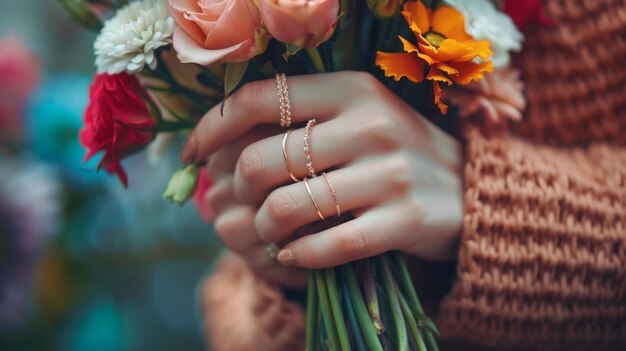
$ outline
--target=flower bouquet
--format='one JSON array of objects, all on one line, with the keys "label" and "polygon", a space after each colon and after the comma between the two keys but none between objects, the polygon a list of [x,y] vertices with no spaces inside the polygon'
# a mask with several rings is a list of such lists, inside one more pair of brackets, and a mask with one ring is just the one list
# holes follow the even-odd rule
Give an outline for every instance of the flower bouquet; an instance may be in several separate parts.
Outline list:
[{"label": "flower bouquet", "polygon": [[[99,168],[118,176],[126,187],[129,182],[121,163],[124,158],[146,147],[155,150],[163,149],[174,135],[189,133],[207,110],[219,105],[246,82],[274,77],[281,72],[290,75],[346,70],[368,71],[420,112],[438,119],[479,116],[492,126],[505,119],[519,119],[524,105],[518,73],[507,69],[510,51],[521,50],[522,36],[511,19],[501,10],[499,2],[484,0],[423,0],[411,1],[389,0],[309,0],[305,1],[269,0],[59,0],[72,16],[87,27],[99,31],[94,46],[98,71],[90,91],[90,102],[85,112],[85,124],[80,134],[81,143],[88,149],[87,160],[102,152]],[[308,276],[306,350],[437,350],[437,327],[424,313],[402,255],[396,251],[337,267],[315,270]],[[210,186],[199,164],[184,165],[172,178],[163,194],[164,198],[180,205]],[[350,215],[344,215],[336,221],[350,220]]]}]

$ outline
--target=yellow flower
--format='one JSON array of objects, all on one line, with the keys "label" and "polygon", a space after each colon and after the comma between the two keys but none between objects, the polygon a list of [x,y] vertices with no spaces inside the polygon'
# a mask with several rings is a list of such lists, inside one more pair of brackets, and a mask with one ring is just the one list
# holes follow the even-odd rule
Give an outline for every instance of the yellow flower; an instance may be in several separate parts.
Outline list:
[{"label": "yellow flower", "polygon": [[[435,102],[444,115],[447,111],[447,106],[441,100],[441,92],[440,81],[452,86],[452,83],[465,84],[482,78],[484,73],[493,71],[493,64],[490,59],[493,55],[488,41],[476,41],[465,32],[465,20],[463,15],[455,9],[446,5],[439,6],[434,12],[430,9],[425,7],[421,1],[405,3],[402,14],[417,40],[417,46],[399,35],[399,38],[403,44],[404,53],[395,53],[377,52],[376,63],[384,71],[386,76],[399,80],[404,77],[416,83],[426,79],[433,82]],[[425,66],[429,67],[427,75]]]}]

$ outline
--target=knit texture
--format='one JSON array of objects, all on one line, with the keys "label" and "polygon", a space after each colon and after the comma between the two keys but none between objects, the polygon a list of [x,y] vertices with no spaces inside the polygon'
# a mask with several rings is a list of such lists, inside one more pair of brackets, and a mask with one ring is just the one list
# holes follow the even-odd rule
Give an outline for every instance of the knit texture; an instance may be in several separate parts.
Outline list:
[{"label": "knit texture", "polygon": [[626,60],[626,3],[622,0],[549,0],[544,2],[549,16],[555,22],[555,27],[543,27],[526,34],[525,50],[515,61],[523,72],[527,90],[528,109],[524,119],[515,129],[516,137],[488,139],[473,131],[468,133],[466,177],[466,214],[458,261],[457,281],[441,306],[439,321],[443,336],[468,350],[468,342],[478,346],[501,350],[626,350],[626,147]]}]

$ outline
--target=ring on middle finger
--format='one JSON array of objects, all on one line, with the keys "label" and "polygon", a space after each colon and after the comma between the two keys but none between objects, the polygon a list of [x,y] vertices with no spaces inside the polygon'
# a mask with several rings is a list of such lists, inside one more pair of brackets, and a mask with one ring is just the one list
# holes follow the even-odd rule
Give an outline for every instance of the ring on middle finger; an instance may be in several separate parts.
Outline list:
[{"label": "ring on middle finger", "polygon": [[308,177],[313,178],[317,176],[314,168],[312,163],[311,150],[311,133],[313,128],[317,123],[317,119],[310,119],[307,123],[305,128],[304,139],[304,153],[306,162],[306,166],[308,171]]}]

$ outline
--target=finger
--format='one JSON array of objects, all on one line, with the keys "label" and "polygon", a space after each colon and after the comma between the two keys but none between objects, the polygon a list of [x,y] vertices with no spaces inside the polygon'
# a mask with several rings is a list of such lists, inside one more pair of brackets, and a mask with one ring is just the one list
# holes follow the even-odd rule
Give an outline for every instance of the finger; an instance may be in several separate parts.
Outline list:
[{"label": "finger", "polygon": [[[312,165],[317,173],[349,163],[362,156],[385,151],[390,151],[399,147],[403,144],[403,137],[401,129],[393,120],[384,118],[374,119],[365,122],[360,108],[349,114],[345,114],[335,119],[317,125],[311,129],[310,140],[310,152]],[[298,179],[302,179],[308,172],[304,150],[304,128],[292,131],[287,137],[284,150],[282,144],[285,133],[255,142],[243,150],[237,164],[235,174],[235,193],[240,200],[253,204],[258,204],[274,187],[287,183],[292,182],[287,165]],[[282,150],[287,154],[287,162]]]},{"label": "finger", "polygon": [[286,267],[282,265],[274,259],[268,257],[266,253],[266,245],[260,245],[247,252],[244,258],[256,273],[266,278],[271,281],[290,288],[301,288],[307,285],[307,271],[303,269],[295,267]]},{"label": "finger", "polygon": [[234,189],[234,177],[232,176],[223,176],[205,193],[204,200],[210,209],[218,216],[219,216],[229,208],[238,203],[238,201],[235,196]]},{"label": "finger", "polygon": [[[275,80],[265,80],[248,83],[225,101],[224,116],[220,113],[221,106],[215,106],[202,119],[189,137],[182,154],[182,158],[185,163],[199,162],[207,158],[210,154],[223,145],[244,134],[256,125],[265,123],[278,124],[280,111]],[[359,92],[371,91],[373,87],[382,86],[375,78],[365,73],[345,72],[290,77],[288,80],[293,122],[302,122],[314,117],[320,120],[326,120],[337,114],[353,100],[364,97]]]},{"label": "finger", "polygon": [[276,126],[265,125],[263,126],[259,126],[234,141],[223,146],[214,153],[207,164],[207,173],[211,179],[217,179],[227,174],[230,174],[234,172],[237,161],[241,153],[246,147],[255,142],[280,133],[280,128]]},{"label": "finger", "polygon": [[367,212],[363,216],[318,233],[302,237],[288,244],[284,249],[279,252],[278,258],[283,265],[307,268],[324,268],[336,266],[360,259],[373,256],[402,247],[404,240],[401,236],[388,235],[394,230],[395,223],[389,220],[390,217],[382,217],[372,212]]},{"label": "finger", "polygon": [[[328,173],[328,177],[335,190],[336,199],[343,213],[376,205],[408,191],[412,184],[413,178],[404,161],[401,157],[382,157],[375,158]],[[266,242],[279,242],[287,240],[298,228],[310,223],[320,220],[316,207],[311,199],[303,182],[275,189],[267,198],[260,208],[256,216],[255,223],[260,238]],[[312,195],[322,214],[326,219],[337,215],[336,204],[330,187],[323,175],[308,181]]]},{"label": "finger", "polygon": [[254,222],[255,212],[253,208],[241,205],[232,207],[217,218],[215,222],[215,229],[224,245],[233,251],[244,255],[253,248],[259,246],[266,245],[259,239],[254,226]]}]

